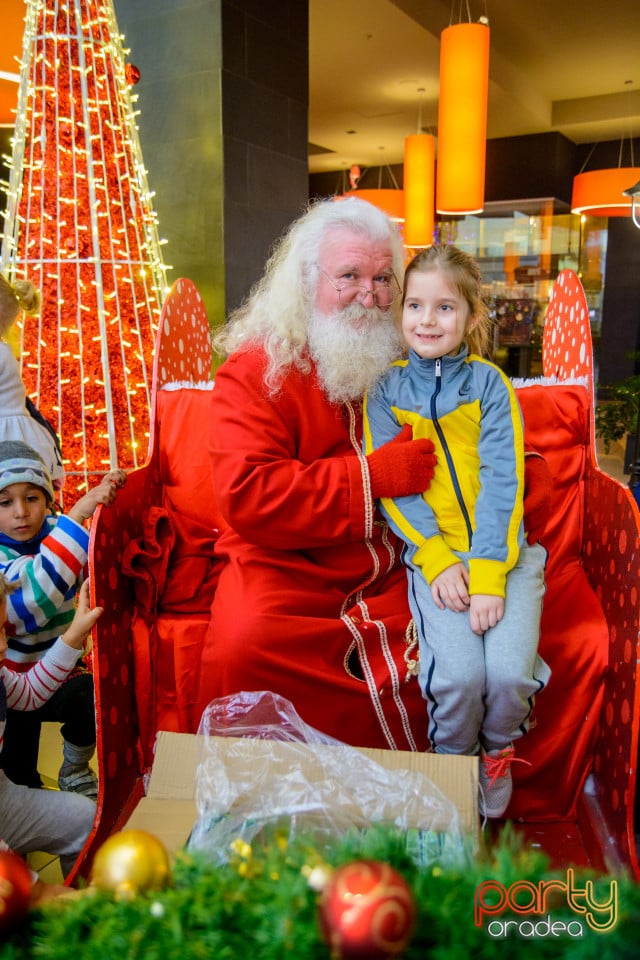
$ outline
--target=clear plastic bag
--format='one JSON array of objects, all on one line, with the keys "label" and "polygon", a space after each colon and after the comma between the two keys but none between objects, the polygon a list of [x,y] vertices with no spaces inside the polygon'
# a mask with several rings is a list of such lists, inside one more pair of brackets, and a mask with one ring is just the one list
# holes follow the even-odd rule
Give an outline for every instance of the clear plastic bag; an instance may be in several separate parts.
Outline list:
[{"label": "clear plastic bag", "polygon": [[407,848],[422,864],[462,859],[466,849],[457,809],[425,775],[416,771],[387,769],[357,749],[342,743],[304,724],[290,702],[269,692],[244,693],[213,701],[204,712],[200,726],[202,753],[196,775],[196,801],[198,818],[189,841],[189,849],[205,852],[213,861],[224,862],[234,841],[254,842],[265,827],[278,827],[291,837],[301,834],[312,836],[317,847],[331,843],[351,829],[363,830],[375,824],[389,825],[407,833]]}]

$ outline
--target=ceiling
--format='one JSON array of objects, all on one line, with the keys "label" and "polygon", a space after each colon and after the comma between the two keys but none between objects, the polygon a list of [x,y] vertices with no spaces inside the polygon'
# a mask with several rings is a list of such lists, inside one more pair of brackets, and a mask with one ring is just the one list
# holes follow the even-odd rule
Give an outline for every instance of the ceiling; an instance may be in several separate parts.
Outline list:
[{"label": "ceiling", "polygon": [[490,27],[490,75],[488,113],[488,138],[557,131],[577,144],[619,139],[624,153],[621,166],[630,164],[630,136],[640,137],[640,0],[449,0],[310,0],[309,170],[313,173],[349,168],[354,163],[364,167],[402,163],[405,136],[424,130],[437,135],[440,32],[452,23],[488,16]]},{"label": "ceiling", "polygon": [[[640,0],[450,0],[310,0],[309,169],[314,172],[348,169],[354,162],[364,168],[403,162],[404,137],[421,129],[437,134],[439,40],[441,31],[450,24],[487,15],[491,31],[488,137],[559,131],[577,144],[619,139],[625,151],[621,165],[629,165],[629,138],[640,135]],[[3,72],[17,74],[23,36],[25,0],[2,0],[2,34],[0,38],[0,123],[12,125],[17,93],[16,82],[3,78]]]}]

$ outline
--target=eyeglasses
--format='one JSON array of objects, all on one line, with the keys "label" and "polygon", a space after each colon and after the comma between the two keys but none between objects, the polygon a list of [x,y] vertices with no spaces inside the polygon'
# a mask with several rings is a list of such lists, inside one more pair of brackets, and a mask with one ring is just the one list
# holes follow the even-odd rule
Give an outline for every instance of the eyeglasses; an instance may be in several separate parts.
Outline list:
[{"label": "eyeglasses", "polygon": [[327,280],[337,293],[342,306],[355,301],[362,303],[367,296],[371,296],[376,306],[383,308],[389,307],[398,297],[401,292],[399,284],[394,274],[387,278],[375,281],[375,286],[371,289],[353,282],[346,282],[339,286],[318,266],[320,274]]}]

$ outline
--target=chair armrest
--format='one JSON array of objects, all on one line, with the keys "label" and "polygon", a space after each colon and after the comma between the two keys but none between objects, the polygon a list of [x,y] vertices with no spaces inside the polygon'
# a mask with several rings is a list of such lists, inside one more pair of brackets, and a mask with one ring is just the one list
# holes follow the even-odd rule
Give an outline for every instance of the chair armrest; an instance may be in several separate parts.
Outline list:
[{"label": "chair armrest", "polygon": [[599,736],[594,753],[593,785],[600,810],[612,837],[625,862],[639,875],[634,829],[634,804],[640,716],[640,646],[638,642],[640,623],[640,515],[630,490],[616,480],[601,472],[594,461],[589,459],[586,471],[583,547],[582,555],[585,571],[602,604],[609,631],[609,656]]},{"label": "chair armrest", "polygon": [[97,725],[97,758],[99,777],[99,791],[94,828],[73,870],[73,875],[88,873],[94,853],[110,834],[129,805],[141,776],[138,751],[138,724],[133,677],[132,621],[135,607],[134,586],[132,580],[122,572],[122,557],[127,544],[142,533],[144,511],[148,506],[161,503],[161,487],[156,457],[147,464],[127,475],[127,482],[111,505],[98,507],[92,521],[89,545],[89,574],[91,582],[91,602],[103,607],[103,613],[93,630],[93,668]]}]

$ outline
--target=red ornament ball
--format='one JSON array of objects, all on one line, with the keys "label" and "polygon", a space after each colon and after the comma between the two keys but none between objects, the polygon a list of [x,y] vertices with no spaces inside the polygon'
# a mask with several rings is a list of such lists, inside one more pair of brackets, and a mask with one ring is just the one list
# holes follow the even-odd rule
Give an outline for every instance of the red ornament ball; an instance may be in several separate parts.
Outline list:
[{"label": "red ornament ball", "polygon": [[24,918],[28,911],[32,887],[32,879],[30,871],[24,860],[12,851],[0,850],[0,934],[3,934]]},{"label": "red ornament ball", "polygon": [[125,66],[125,78],[128,84],[133,85],[137,84],[140,79],[141,75],[139,68],[133,64],[127,63]]},{"label": "red ornament ball", "polygon": [[322,893],[319,909],[320,925],[324,938],[331,950],[331,957],[343,960],[383,960],[400,955],[409,943],[415,922],[415,901],[409,885],[399,873],[387,863],[362,859],[343,866],[335,871]]}]

